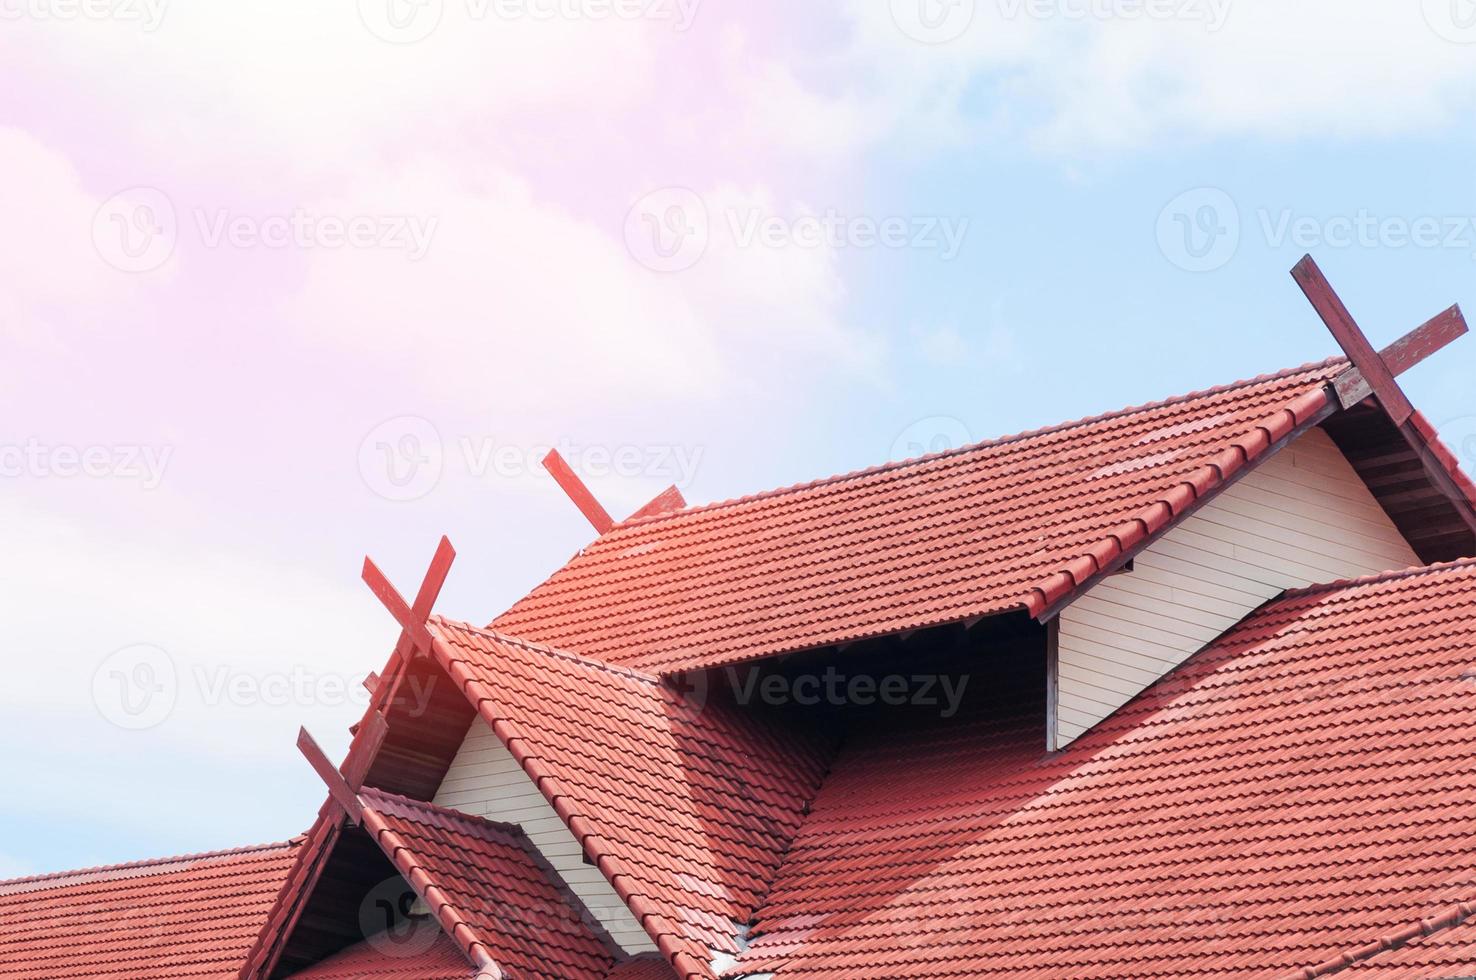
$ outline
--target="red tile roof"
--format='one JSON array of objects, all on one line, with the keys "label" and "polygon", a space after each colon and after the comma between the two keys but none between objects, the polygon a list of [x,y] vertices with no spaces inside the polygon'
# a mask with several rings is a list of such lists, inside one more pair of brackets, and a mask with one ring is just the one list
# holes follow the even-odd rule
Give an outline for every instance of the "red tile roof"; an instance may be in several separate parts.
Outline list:
[{"label": "red tile roof", "polygon": [[1476,819],[1476,560],[1298,592],[1269,604],[1064,750],[1043,753],[1038,665],[1025,664],[1015,700],[1008,683],[986,684],[997,696],[952,719],[856,731],[827,780],[760,914],[743,969],[774,971],[779,980],[835,976],[1226,977],[1282,978],[1371,945],[1476,897],[1476,855],[1468,831]]},{"label": "red tile roof", "polygon": [[686,700],[657,679],[432,616],[435,655],[562,818],[659,946],[686,973],[703,976],[711,950],[737,953],[737,931],[756,908],[823,775],[825,754],[820,743],[778,733],[765,720]]},{"label": "red tile roof", "polygon": [[670,965],[661,956],[648,954],[628,960],[614,968],[608,975],[608,980],[677,980],[677,976]]},{"label": "red tile roof", "polygon": [[626,521],[600,538],[492,624],[496,629],[598,659],[658,672],[724,663],[1025,608],[1037,615],[1262,455],[1271,444],[1335,407],[1325,385],[1348,365],[1340,359],[1117,413],[724,503]]},{"label": "red tile roof", "polygon": [[1448,911],[1447,917],[1461,919],[1453,925],[1437,920],[1411,924],[1399,934],[1364,949],[1349,951],[1348,958],[1354,960],[1351,966],[1341,967],[1341,960],[1326,964],[1324,969],[1298,972],[1296,979],[1303,980],[1337,974],[1349,980],[1433,980],[1438,977],[1448,980],[1476,975],[1476,924],[1469,921],[1473,909],[1469,905]]},{"label": "red tile roof", "polygon": [[0,978],[55,980],[62,978],[129,978],[147,980],[174,978],[234,978],[291,865],[297,841],[0,882]]},{"label": "red tile roof", "polygon": [[508,980],[545,977],[551,980],[600,980],[614,963],[614,955],[563,893],[551,868],[545,866],[521,830],[437,806],[366,788],[362,792],[364,826],[410,885],[424,899],[444,930],[465,953],[465,963],[494,964]]},{"label": "red tile roof", "polygon": [[442,932],[428,948],[411,952],[387,947],[382,943],[371,940],[359,943],[312,966],[291,975],[291,980],[405,980],[468,980],[476,974],[463,953],[449,937]]}]

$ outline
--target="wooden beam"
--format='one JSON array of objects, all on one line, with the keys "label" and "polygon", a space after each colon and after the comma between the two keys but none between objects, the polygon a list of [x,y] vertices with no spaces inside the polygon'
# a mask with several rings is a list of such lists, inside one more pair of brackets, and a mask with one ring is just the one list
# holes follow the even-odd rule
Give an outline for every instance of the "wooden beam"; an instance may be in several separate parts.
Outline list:
[{"label": "wooden beam", "polygon": [[634,519],[668,513],[685,508],[687,504],[678,487],[671,485],[631,515],[630,519]]},{"label": "wooden beam", "polygon": [[[1457,304],[1433,318],[1381,351],[1379,356],[1393,376],[1397,377],[1468,332],[1468,327],[1460,308]],[[1373,394],[1373,390],[1359,369],[1354,366],[1333,382],[1345,409],[1354,406]]]},{"label": "wooden beam", "polygon": [[371,590],[401,626],[413,652],[428,650],[431,642],[429,632],[425,626],[425,617],[419,617],[373,561],[366,556],[361,576]]},{"label": "wooden beam", "polygon": [[1401,426],[1410,418],[1414,410],[1389,368],[1371,344],[1311,256],[1307,255],[1292,269],[1292,275],[1327,327],[1369,386],[1395,424]]},{"label": "wooden beam", "polygon": [[544,467],[600,535],[609,531],[615,523],[606,510],[558,452],[555,448],[549,452],[542,461]]},{"label": "wooden beam", "polygon": [[344,777],[328,758],[305,728],[301,728],[296,745],[327,786],[330,796],[347,815],[357,827],[362,821],[362,806],[355,791]]},{"label": "wooden beam", "polygon": [[372,764],[384,742],[388,732],[388,722],[381,712],[371,709],[359,726],[341,770],[343,776],[350,788],[356,792],[361,788]]}]

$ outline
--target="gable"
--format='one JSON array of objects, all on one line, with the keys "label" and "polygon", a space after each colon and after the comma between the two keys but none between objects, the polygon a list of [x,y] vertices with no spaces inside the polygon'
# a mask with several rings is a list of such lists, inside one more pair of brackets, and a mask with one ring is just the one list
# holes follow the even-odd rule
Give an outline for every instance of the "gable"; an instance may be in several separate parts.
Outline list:
[{"label": "gable", "polygon": [[626,954],[657,951],[654,943],[601,872],[585,860],[582,847],[541,792],[483,720],[475,719],[433,801],[438,805],[491,820],[519,826],[562,881]]},{"label": "gable", "polygon": [[1289,589],[1419,565],[1419,558],[1332,439],[1320,429],[1312,429],[1252,471],[1136,556],[1131,570],[1103,580],[1061,612],[1055,625],[1053,747],[1064,746],[1269,600]]}]

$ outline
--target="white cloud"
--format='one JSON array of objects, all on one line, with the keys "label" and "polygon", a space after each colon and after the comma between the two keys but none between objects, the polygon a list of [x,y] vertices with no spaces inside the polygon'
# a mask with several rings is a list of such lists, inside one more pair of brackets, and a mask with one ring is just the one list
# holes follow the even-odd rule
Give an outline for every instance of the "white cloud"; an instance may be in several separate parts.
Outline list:
[{"label": "white cloud", "polygon": [[[1472,47],[1453,43],[1433,27],[1418,3],[1388,3],[1383,0],[1184,0],[1167,4],[1177,15],[1162,18],[1130,13],[1164,5],[1108,0],[1065,0],[1043,4],[1022,0],[976,0],[973,20],[959,37],[937,45],[920,44],[900,30],[887,4],[856,0],[852,6],[853,42],[844,72],[873,80],[868,98],[876,116],[890,120],[889,130],[946,141],[965,131],[980,137],[1022,135],[1055,152],[1138,147],[1161,137],[1380,136],[1444,125],[1471,104],[1476,65]],[[1118,12],[1110,17],[1077,16],[1075,12],[1104,9]],[[1044,8],[1053,14],[1035,17],[1028,12]]]}]

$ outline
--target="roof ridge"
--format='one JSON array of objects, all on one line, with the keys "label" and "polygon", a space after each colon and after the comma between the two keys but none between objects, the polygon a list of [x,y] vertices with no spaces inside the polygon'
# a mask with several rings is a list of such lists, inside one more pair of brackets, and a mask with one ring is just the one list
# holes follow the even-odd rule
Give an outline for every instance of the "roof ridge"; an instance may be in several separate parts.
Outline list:
[{"label": "roof ridge", "polygon": [[485,817],[437,804],[431,801],[418,800],[414,798],[375,787],[365,786],[360,789],[361,795],[366,793],[386,799],[392,803],[429,811],[436,815],[475,825],[483,825],[515,837],[526,837],[525,832],[520,825],[502,821],[491,820]]},{"label": "roof ridge", "polygon": [[94,876],[132,871],[144,872],[151,868],[159,868],[162,874],[167,866],[208,861],[299,846],[306,838],[300,835],[286,841],[249,845],[233,848],[105,865],[101,865],[66,871],[50,872],[0,880],[0,893],[12,894],[49,887],[60,887],[74,882],[65,879],[82,879]]},{"label": "roof ridge", "polygon": [[1437,574],[1465,567],[1476,567],[1476,555],[1423,565],[1388,570],[1359,577],[1340,579],[1287,590],[1280,595],[1276,601],[1302,597],[1367,585]]},{"label": "roof ridge", "polygon": [[475,625],[465,621],[452,619],[438,614],[433,614],[429,618],[449,627],[462,629],[489,637],[500,642],[520,647],[526,650],[620,676],[658,686],[664,686],[661,676],[640,671],[634,668],[618,665],[529,640],[491,628]]},{"label": "roof ridge", "polygon": [[1355,964],[1369,960],[1381,953],[1397,949],[1412,941],[1430,936],[1462,924],[1476,914],[1476,902],[1459,902],[1446,907],[1436,915],[1414,921],[1363,946],[1346,951],[1335,957],[1314,966],[1304,968],[1289,975],[1285,980],[1312,980],[1338,972]]},{"label": "roof ridge", "polygon": [[1149,411],[1288,378],[1301,374],[1309,374],[1347,362],[1347,358],[1339,356],[1241,380],[1194,391],[1151,402],[1126,407],[1030,430],[983,440],[962,446],[901,460],[896,460],[825,477],[667,512],[638,517],[632,516],[616,523],[612,531],[709,511],[802,491],[959,455],[985,448],[1004,445]]}]

